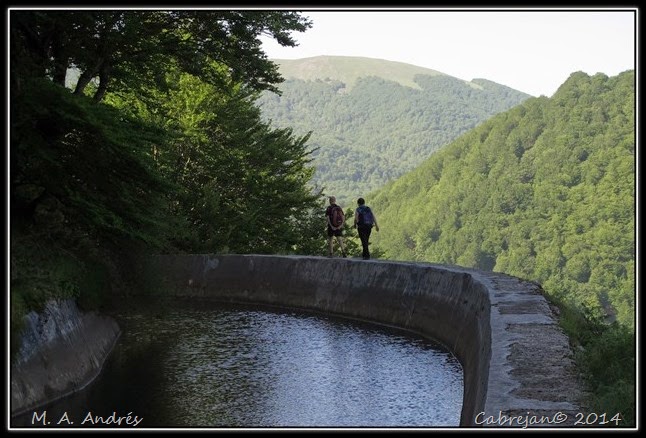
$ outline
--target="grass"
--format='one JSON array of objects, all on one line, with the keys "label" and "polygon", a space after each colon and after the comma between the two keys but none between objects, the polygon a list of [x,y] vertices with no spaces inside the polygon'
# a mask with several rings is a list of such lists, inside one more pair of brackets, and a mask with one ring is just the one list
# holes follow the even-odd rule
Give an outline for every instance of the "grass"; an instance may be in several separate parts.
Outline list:
[{"label": "grass", "polygon": [[294,78],[304,80],[324,80],[329,79],[338,80],[346,84],[349,89],[353,87],[359,77],[376,76],[388,80],[397,82],[404,86],[420,89],[419,85],[413,81],[414,76],[418,74],[431,76],[446,75],[437,71],[404,63],[361,57],[337,56],[319,56],[311,58],[292,60],[273,59],[279,66],[279,72],[286,78]]},{"label": "grass", "polygon": [[[635,385],[636,373],[636,351],[635,334],[630,328],[615,322],[610,324],[603,321],[601,317],[591,312],[579,309],[568,303],[549,297],[560,309],[560,324],[569,338],[575,352],[574,359],[586,382],[588,391],[587,409],[588,413],[605,414],[608,419],[618,413],[622,419],[618,427],[636,427],[636,389]],[[614,421],[611,426],[615,426]]]}]

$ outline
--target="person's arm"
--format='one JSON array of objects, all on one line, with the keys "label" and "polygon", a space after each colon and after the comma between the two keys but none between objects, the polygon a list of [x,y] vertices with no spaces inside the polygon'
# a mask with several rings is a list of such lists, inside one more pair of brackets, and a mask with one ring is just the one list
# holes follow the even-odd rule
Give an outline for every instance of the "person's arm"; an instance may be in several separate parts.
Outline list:
[{"label": "person's arm", "polygon": [[377,221],[376,215],[375,215],[373,211],[372,216],[373,214],[373,219],[376,231],[379,231],[379,227]]},{"label": "person's arm", "polygon": [[354,218],[354,225],[353,223],[354,228],[357,228],[358,220],[358,209],[355,209]]}]

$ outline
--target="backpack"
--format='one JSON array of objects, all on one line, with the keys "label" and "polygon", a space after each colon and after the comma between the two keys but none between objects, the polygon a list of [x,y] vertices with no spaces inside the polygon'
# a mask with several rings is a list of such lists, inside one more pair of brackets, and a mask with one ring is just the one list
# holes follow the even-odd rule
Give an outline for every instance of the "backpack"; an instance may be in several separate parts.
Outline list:
[{"label": "backpack", "polygon": [[332,207],[331,214],[331,224],[335,227],[341,227],[343,224],[345,220],[345,216],[343,211],[342,208],[337,205],[336,205]]},{"label": "backpack", "polygon": [[358,208],[358,224],[371,226],[374,224],[374,220],[373,215],[369,207],[366,206],[362,206]]}]

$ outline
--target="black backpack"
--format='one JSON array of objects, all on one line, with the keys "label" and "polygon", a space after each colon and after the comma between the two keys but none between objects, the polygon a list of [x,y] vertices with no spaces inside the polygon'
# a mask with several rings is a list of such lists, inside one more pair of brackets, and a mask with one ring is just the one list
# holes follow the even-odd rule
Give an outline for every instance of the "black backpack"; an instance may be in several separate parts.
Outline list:
[{"label": "black backpack", "polygon": [[369,207],[367,206],[360,206],[358,209],[358,224],[361,225],[365,225],[372,226],[374,223],[374,218],[372,213]]}]

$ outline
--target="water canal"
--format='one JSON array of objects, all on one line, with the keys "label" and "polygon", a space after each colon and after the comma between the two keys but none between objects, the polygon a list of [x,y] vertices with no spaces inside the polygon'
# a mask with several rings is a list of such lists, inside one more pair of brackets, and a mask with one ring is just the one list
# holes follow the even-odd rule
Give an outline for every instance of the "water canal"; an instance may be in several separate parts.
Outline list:
[{"label": "water canal", "polygon": [[[115,425],[95,424],[96,416],[123,418],[121,427],[132,427],[135,416],[139,421],[137,428],[203,427],[208,428],[367,427],[458,427],[463,397],[462,369],[457,359],[440,345],[411,333],[392,328],[332,317],[280,309],[192,301],[159,306],[133,305],[114,314],[123,332],[99,378],[83,391],[12,419],[12,427],[43,427],[45,410],[48,427],[111,427]],[[131,419],[129,426],[125,419],[129,414]]]}]

